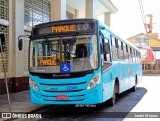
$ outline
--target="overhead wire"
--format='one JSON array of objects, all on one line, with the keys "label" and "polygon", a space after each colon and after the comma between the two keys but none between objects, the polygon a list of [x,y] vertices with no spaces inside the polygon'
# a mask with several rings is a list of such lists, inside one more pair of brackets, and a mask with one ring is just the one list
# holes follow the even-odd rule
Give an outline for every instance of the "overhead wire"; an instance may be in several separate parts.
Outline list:
[{"label": "overhead wire", "polygon": [[144,11],[143,4],[141,0],[138,0],[141,14],[144,27],[146,31],[147,34],[146,26],[145,28],[146,21],[145,12]]}]

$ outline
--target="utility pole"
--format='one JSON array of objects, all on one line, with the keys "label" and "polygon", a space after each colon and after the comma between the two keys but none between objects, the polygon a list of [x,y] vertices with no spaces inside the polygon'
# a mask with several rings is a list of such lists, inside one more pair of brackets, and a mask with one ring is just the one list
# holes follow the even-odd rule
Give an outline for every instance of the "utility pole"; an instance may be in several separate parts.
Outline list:
[{"label": "utility pole", "polygon": [[10,97],[9,94],[8,83],[7,79],[5,66],[3,53],[5,50],[4,51],[5,45],[4,46],[5,41],[5,37],[3,33],[2,35],[0,32],[0,49],[2,60],[3,67],[4,77],[6,85],[7,95],[8,99],[9,111],[10,113],[11,111]]}]

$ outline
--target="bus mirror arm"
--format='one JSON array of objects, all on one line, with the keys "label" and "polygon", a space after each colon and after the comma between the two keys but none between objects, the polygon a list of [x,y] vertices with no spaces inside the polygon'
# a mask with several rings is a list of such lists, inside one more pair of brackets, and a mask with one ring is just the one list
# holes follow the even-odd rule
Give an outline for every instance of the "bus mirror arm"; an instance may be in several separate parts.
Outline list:
[{"label": "bus mirror arm", "polygon": [[22,37],[26,38],[30,38],[30,35],[20,35],[18,38],[18,47],[19,51],[22,51],[23,47],[23,41]]}]

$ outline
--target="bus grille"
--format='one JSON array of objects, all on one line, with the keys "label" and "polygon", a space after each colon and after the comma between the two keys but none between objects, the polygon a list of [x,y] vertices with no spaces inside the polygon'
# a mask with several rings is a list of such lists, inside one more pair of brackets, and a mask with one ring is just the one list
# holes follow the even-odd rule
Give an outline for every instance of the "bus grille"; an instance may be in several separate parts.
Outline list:
[{"label": "bus grille", "polygon": [[41,85],[52,86],[61,86],[70,85],[74,85],[85,84],[87,82],[82,82],[78,83],[72,83],[60,84],[48,84],[40,83]]}]

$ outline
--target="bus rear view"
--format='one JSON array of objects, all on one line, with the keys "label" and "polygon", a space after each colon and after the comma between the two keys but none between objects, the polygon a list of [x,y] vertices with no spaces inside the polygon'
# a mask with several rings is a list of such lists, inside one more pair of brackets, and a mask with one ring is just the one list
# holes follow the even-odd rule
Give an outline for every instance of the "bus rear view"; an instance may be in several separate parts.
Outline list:
[{"label": "bus rear view", "polygon": [[32,29],[32,33],[30,37],[29,54],[29,79],[31,99],[32,103],[41,104],[94,104],[101,103],[103,94],[102,93],[101,73],[100,62],[100,57],[98,53],[100,53],[99,47],[100,45],[98,41],[98,30],[97,21],[93,19],[88,19],[84,20],[83,19],[79,20],[68,20],[52,22],[41,24],[36,26]]}]

